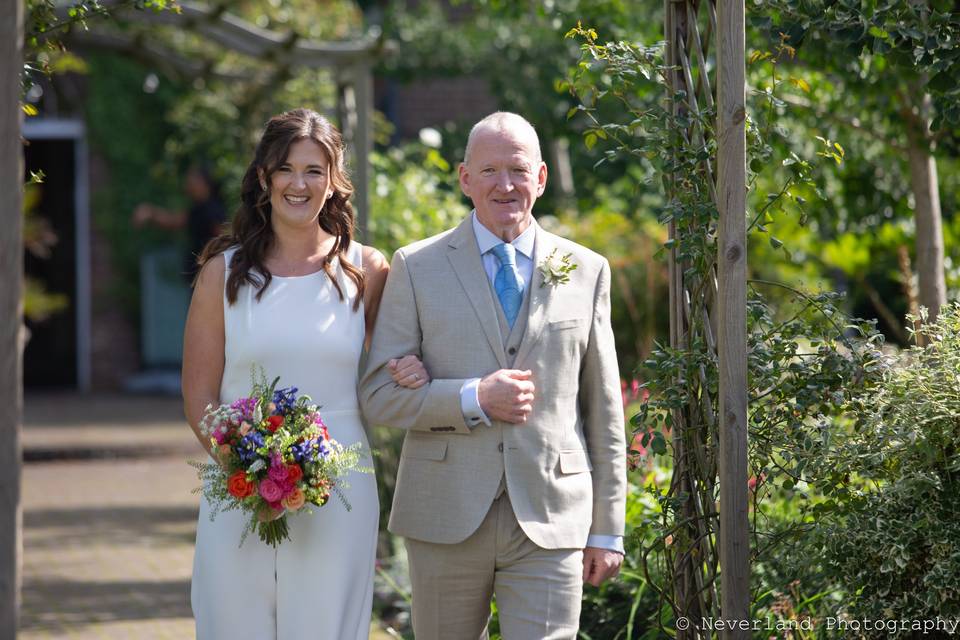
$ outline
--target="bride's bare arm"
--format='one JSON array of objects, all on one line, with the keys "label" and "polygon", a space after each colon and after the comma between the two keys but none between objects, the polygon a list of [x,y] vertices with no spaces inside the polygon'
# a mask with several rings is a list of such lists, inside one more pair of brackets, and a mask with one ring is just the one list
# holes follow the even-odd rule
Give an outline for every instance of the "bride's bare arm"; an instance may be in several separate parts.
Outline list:
[{"label": "bride's bare arm", "polygon": [[185,327],[182,375],[182,390],[186,418],[201,444],[207,452],[211,452],[211,443],[200,433],[199,424],[209,404],[219,405],[219,394],[224,366],[224,285],[225,263],[223,256],[217,256],[206,263],[200,272],[193,294]]},{"label": "bride's bare arm", "polygon": [[[369,348],[383,290],[389,270],[389,264],[381,252],[371,247],[363,246],[363,268],[367,279],[364,300],[366,315],[366,336],[365,347]],[[429,382],[430,378],[426,369],[417,356],[407,355],[391,361],[388,366],[394,381],[401,386],[409,388],[418,388]]]},{"label": "bride's bare arm", "polygon": [[362,246],[362,266],[365,277],[364,303],[366,332],[364,348],[369,349],[379,309],[379,305],[389,270],[389,264],[381,252],[372,247]]}]

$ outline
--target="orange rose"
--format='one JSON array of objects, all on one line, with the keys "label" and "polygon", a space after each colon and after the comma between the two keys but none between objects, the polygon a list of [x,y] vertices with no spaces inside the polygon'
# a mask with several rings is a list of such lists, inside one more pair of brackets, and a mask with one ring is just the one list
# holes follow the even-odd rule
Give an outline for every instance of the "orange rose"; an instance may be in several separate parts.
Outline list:
[{"label": "orange rose", "polygon": [[247,480],[245,470],[237,470],[228,480],[227,487],[230,494],[239,499],[242,499],[253,494],[255,489],[255,485]]},{"label": "orange rose", "polygon": [[282,499],[281,504],[287,509],[291,511],[296,511],[304,506],[306,499],[304,492],[298,488],[293,489],[286,497]]}]

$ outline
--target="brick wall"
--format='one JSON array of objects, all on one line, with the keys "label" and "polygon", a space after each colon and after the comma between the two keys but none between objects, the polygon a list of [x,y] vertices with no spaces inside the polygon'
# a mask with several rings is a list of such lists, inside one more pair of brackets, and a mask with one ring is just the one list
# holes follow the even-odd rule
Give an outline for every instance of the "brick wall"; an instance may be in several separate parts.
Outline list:
[{"label": "brick wall", "polygon": [[[393,115],[397,133],[401,139],[415,139],[423,127],[439,127],[448,122],[458,122],[469,126],[499,108],[483,79],[468,76],[415,81],[409,84],[393,86]],[[378,104],[385,103],[378,98]]]}]

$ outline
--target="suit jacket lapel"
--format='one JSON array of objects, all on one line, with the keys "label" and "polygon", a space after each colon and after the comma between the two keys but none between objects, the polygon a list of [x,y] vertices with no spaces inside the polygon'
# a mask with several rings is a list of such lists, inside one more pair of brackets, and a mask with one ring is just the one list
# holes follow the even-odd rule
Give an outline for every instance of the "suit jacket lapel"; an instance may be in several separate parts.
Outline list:
[{"label": "suit jacket lapel", "polygon": [[527,285],[530,287],[527,326],[519,347],[514,367],[522,370],[524,361],[532,348],[540,338],[547,324],[548,308],[556,297],[555,286],[543,286],[543,280],[538,267],[555,248],[552,238],[534,221],[536,234],[534,250],[534,267],[531,282]]},{"label": "suit jacket lapel", "polygon": [[472,216],[468,216],[450,236],[447,256],[459,281],[476,313],[481,327],[501,367],[507,368],[507,360],[497,318],[497,306],[499,302],[493,298],[472,226]]}]

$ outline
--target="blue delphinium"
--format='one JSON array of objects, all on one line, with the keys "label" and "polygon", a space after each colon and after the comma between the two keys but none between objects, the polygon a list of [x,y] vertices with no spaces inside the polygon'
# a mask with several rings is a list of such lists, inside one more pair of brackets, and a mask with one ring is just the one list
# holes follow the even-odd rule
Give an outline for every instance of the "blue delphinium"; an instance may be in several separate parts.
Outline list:
[{"label": "blue delphinium", "polygon": [[275,390],[273,397],[273,403],[276,405],[276,414],[285,414],[293,409],[296,401],[297,387],[289,387]]},{"label": "blue delphinium", "polygon": [[317,457],[321,458],[325,458],[329,456],[331,452],[325,441],[321,440],[317,441],[318,447],[317,445],[316,453]]},{"label": "blue delphinium", "polygon": [[242,437],[237,446],[237,453],[240,459],[243,464],[248,464],[254,461],[258,456],[257,449],[264,445],[264,438],[262,434],[254,430]]},{"label": "blue delphinium", "polygon": [[293,445],[291,449],[295,460],[298,462],[316,462],[318,459],[325,458],[330,455],[330,449],[324,441],[312,439]]}]

